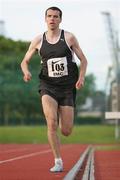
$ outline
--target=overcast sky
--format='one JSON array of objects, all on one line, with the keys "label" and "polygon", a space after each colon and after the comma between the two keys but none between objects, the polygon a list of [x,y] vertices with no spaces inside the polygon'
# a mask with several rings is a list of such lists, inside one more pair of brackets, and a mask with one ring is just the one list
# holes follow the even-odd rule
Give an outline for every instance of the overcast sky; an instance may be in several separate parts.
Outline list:
[{"label": "overcast sky", "polygon": [[61,24],[61,28],[71,32],[76,36],[82,49],[88,60],[88,65],[87,74],[92,73],[96,76],[96,83],[98,89],[104,90],[107,72],[108,67],[112,62],[110,54],[110,51],[107,39],[107,31],[105,25],[104,16],[100,13],[104,11],[111,13],[114,27],[118,32],[120,37],[120,0],[0,0],[0,19],[5,20],[5,32],[6,36],[16,40],[20,39],[21,40],[26,40],[30,41],[39,34],[43,33],[46,29],[46,25],[44,21],[44,13],[46,9],[50,6],[58,6],[63,12],[63,19]]}]

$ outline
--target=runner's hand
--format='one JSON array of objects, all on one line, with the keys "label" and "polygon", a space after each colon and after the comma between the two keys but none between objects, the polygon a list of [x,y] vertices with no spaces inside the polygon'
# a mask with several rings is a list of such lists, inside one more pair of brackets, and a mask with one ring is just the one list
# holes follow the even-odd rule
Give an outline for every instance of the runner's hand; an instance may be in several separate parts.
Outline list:
[{"label": "runner's hand", "polygon": [[24,77],[23,78],[25,82],[27,82],[31,80],[32,76],[30,72],[28,70],[25,74],[24,72]]},{"label": "runner's hand", "polygon": [[81,89],[84,85],[84,78],[79,78],[77,82],[76,83],[76,89]]}]

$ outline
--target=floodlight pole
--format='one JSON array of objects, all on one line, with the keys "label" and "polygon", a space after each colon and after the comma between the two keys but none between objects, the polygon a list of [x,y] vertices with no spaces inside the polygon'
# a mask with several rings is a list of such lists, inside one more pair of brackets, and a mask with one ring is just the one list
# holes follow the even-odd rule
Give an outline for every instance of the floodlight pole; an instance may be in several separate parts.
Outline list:
[{"label": "floodlight pole", "polygon": [[[112,60],[112,69],[114,73],[114,76],[111,83],[111,90],[112,108],[111,107],[112,111],[113,111],[119,112],[120,110],[120,72],[119,55],[119,50],[120,50],[118,42],[118,33],[115,34],[113,27],[111,18],[111,14],[108,12],[102,12],[102,15],[104,15],[106,21],[107,31],[110,49]],[[120,117],[116,117],[115,122],[115,138],[118,139],[120,134],[119,129],[119,121]],[[116,34],[116,38],[115,36]],[[116,112],[112,112],[114,113]],[[107,80],[108,82],[108,79]]]}]

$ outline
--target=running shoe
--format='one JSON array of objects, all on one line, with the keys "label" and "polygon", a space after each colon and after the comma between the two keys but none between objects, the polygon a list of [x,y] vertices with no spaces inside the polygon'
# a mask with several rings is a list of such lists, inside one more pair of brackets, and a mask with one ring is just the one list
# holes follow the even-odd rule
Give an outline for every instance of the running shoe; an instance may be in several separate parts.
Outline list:
[{"label": "running shoe", "polygon": [[62,172],[63,170],[63,164],[61,163],[56,163],[55,166],[50,169],[50,172]]}]

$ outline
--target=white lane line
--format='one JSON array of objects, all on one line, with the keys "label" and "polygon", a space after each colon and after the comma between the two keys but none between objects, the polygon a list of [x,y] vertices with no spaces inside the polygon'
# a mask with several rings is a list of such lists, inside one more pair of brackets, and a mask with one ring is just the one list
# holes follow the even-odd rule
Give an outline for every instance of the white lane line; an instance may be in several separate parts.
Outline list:
[{"label": "white lane line", "polygon": [[42,151],[29,154],[21,156],[20,156],[13,158],[5,160],[0,161],[0,165],[1,164],[9,162],[18,160],[27,158],[35,156],[42,154],[45,154],[51,152],[50,148],[49,150]]}]

